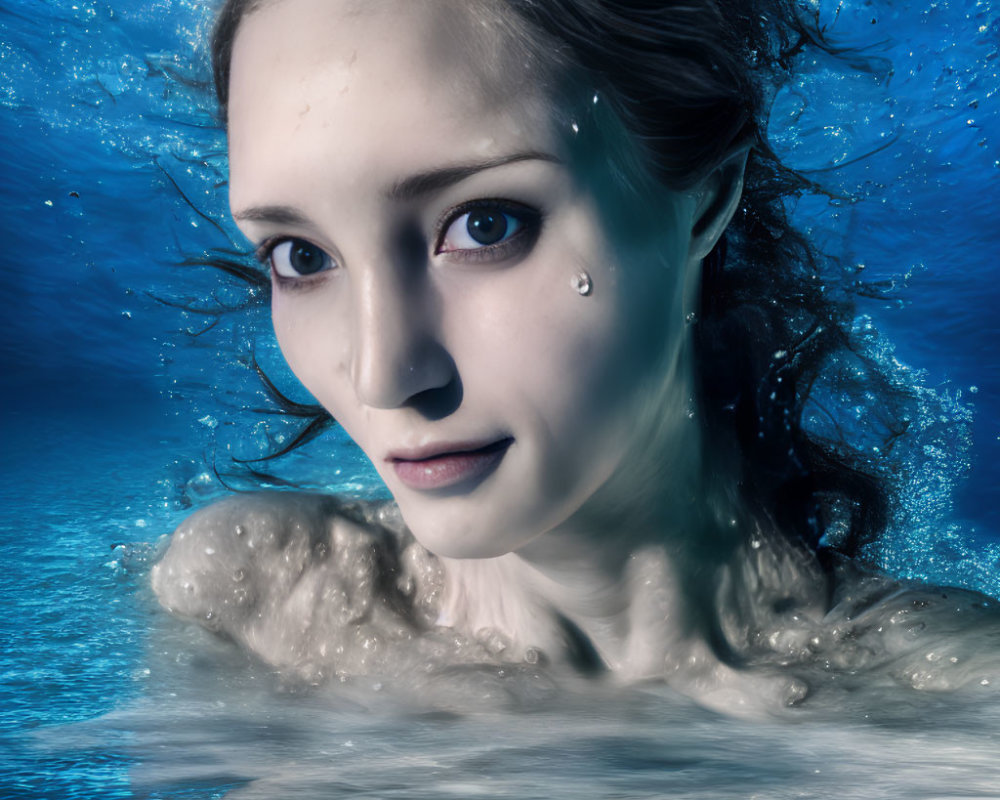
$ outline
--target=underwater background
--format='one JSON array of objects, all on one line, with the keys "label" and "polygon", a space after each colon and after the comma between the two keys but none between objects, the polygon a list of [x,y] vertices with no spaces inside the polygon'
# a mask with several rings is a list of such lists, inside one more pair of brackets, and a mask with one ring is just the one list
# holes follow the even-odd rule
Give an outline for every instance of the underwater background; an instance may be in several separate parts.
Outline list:
[{"label": "underwater background", "polygon": [[[917,731],[824,729],[807,737],[772,731],[766,748],[754,726],[720,719],[652,691],[656,699],[617,696],[548,709],[523,685],[509,692],[521,710],[399,718],[368,694],[306,697],[273,689],[265,672],[197,633],[182,632],[158,610],[145,584],[158,543],[192,508],[226,492],[222,482],[248,484],[232,458],[251,458],[287,441],[293,429],[273,411],[249,363],[253,357],[293,396],[304,399],[277,355],[265,308],[215,313],[254,300],[245,288],[183,261],[243,244],[225,218],[225,148],[204,86],[210,3],[180,0],[0,0],[0,374],[2,381],[0,455],[0,798],[372,796],[650,796],[747,797],[747,785],[772,785],[772,796],[824,795],[902,797],[1000,797],[995,755],[1000,722],[950,724],[943,709],[932,719],[949,737],[931,741]],[[881,290],[859,301],[859,323],[874,351],[897,362],[900,379],[920,386],[923,413],[904,447],[907,512],[870,555],[892,573],[1000,594],[1000,223],[1000,10],[987,2],[821,2],[815,6],[833,39],[862,50],[872,69],[856,69],[827,57],[807,62],[804,75],[777,95],[769,132],[779,152],[838,195],[802,198],[794,216],[844,267],[831,281],[861,278]],[[335,430],[285,462],[267,465],[270,486],[286,481],[367,495],[384,493],[361,454]],[[670,716],[688,731],[682,743],[662,723]]]}]

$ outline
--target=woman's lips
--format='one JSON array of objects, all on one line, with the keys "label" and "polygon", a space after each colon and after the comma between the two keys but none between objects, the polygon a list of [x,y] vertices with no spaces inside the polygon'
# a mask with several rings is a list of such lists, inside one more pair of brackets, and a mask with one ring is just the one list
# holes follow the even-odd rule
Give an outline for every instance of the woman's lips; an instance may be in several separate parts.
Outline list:
[{"label": "woman's lips", "polygon": [[392,465],[399,479],[410,488],[420,490],[441,489],[469,481],[480,480],[496,469],[514,439],[507,437],[484,445],[444,445],[425,448],[420,453],[391,454],[387,459]]}]

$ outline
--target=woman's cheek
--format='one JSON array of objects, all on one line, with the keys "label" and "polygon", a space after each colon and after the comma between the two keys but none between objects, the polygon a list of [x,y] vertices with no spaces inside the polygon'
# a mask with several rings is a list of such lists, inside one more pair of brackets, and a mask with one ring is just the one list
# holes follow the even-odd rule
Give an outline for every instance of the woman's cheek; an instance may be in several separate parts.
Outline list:
[{"label": "woman's cheek", "polygon": [[272,324],[279,347],[285,360],[300,382],[312,391],[310,384],[315,382],[311,373],[314,366],[314,358],[309,358],[307,344],[310,337],[302,316],[292,313],[292,305],[284,295],[286,291],[276,286],[273,288],[272,307]]},{"label": "woman's cheek", "polygon": [[289,296],[295,291],[275,287],[272,303],[272,323],[281,352],[292,371],[305,388],[333,415],[339,420],[346,410],[344,406],[345,384],[349,383],[349,361],[343,333],[335,330],[335,315],[332,310],[328,311],[318,298]]}]

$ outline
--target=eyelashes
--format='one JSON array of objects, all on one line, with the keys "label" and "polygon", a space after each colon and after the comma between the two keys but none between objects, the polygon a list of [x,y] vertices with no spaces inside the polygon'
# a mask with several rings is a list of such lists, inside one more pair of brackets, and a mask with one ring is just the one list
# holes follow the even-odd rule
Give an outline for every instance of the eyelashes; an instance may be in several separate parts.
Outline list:
[{"label": "eyelashes", "polygon": [[[525,256],[534,246],[542,227],[542,215],[540,211],[524,204],[503,199],[480,199],[459,205],[443,214],[434,228],[432,254],[457,263],[499,263]],[[302,283],[313,280],[339,266],[337,260],[322,248],[305,238],[290,236],[275,236],[266,240],[256,249],[255,256],[260,263],[268,265],[276,281],[280,283]]]},{"label": "eyelashes", "polygon": [[446,255],[450,260],[487,261],[501,262],[524,254],[531,249],[541,229],[542,215],[538,210],[523,204],[500,199],[471,201],[447,212],[437,226],[437,243],[434,250],[435,255]]},{"label": "eyelashes", "polygon": [[313,275],[332,269],[335,263],[330,255],[307,240],[293,237],[268,239],[258,250],[256,254],[259,261],[269,264],[273,274],[279,279],[292,280]]}]

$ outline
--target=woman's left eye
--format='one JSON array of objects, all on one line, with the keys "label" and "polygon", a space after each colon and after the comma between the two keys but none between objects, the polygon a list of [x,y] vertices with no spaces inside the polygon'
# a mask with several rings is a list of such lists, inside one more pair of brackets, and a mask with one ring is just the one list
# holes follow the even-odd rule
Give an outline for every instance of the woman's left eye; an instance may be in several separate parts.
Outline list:
[{"label": "woman's left eye", "polygon": [[533,232],[538,229],[539,213],[526,207],[495,203],[482,203],[459,210],[446,225],[435,252],[439,254],[451,254],[502,259],[511,255],[522,245],[530,247]]}]

